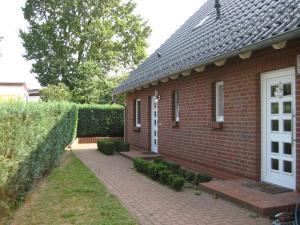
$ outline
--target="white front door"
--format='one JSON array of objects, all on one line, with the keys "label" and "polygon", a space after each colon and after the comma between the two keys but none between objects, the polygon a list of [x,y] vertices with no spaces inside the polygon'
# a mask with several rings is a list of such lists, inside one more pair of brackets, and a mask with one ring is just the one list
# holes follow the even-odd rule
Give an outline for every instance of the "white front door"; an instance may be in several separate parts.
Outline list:
[{"label": "white front door", "polygon": [[296,163],[295,122],[295,68],[285,69],[262,74],[261,80],[262,96],[262,176],[262,180],[266,182],[293,189],[296,189]]},{"label": "white front door", "polygon": [[151,151],[155,153],[158,153],[158,100],[156,96],[152,96],[151,99]]}]

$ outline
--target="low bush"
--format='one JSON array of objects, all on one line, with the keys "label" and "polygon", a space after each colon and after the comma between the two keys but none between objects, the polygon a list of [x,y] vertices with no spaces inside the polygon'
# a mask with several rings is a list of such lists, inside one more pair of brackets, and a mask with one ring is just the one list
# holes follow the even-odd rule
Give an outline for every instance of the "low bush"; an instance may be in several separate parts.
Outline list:
[{"label": "low bush", "polygon": [[154,180],[159,180],[159,175],[160,171],[162,171],[166,169],[166,166],[165,166],[161,164],[150,163],[150,165],[148,165],[147,172],[148,176]]},{"label": "low bush", "polygon": [[181,177],[175,174],[170,170],[168,168],[165,164],[160,161],[158,162],[157,160],[153,163],[140,158],[136,158],[133,162],[134,166],[135,169],[139,172],[143,173],[152,179],[158,181],[163,184],[167,184],[174,189],[178,191],[180,191],[183,187],[185,182],[184,178]]},{"label": "low bush", "polygon": [[185,179],[189,182],[193,182],[195,178],[195,176],[196,176],[194,172],[188,171],[185,173]]},{"label": "low bush", "polygon": [[10,207],[18,204],[23,199],[25,194],[31,187],[34,182],[49,171],[58,164],[59,160],[65,149],[72,141],[76,135],[77,109],[75,105],[64,103],[30,103],[26,104],[19,102],[11,102],[9,103],[0,103],[0,174],[0,214],[9,210]]},{"label": "low bush", "polygon": [[212,180],[212,177],[208,175],[202,174],[197,174],[194,179],[194,183],[195,185],[199,185],[199,183],[203,183],[208,182]]},{"label": "low bush", "polygon": [[126,142],[119,141],[115,140],[104,139],[97,142],[98,150],[107,155],[113,155],[115,151],[119,152],[123,152],[131,150],[130,149],[130,145]]},{"label": "low bush", "polygon": [[183,187],[185,182],[184,178],[179,176],[173,175],[175,176],[171,176],[170,181],[169,185],[170,183],[170,185],[174,190],[178,191],[182,190]]},{"label": "low bush", "polygon": [[170,175],[171,177],[172,173],[170,170],[165,169],[165,170],[160,171],[159,174],[159,179],[160,183],[164,184],[168,184],[168,179]]},{"label": "low bush", "polygon": [[130,147],[129,143],[121,141],[115,141],[117,140],[113,141],[116,145],[116,151],[121,152],[126,152],[130,151]]},{"label": "low bush", "polygon": [[[179,165],[175,163],[169,162],[162,159],[155,159],[154,162],[156,164],[164,165],[172,174],[184,178],[184,180],[191,183],[195,185],[199,185],[199,183],[209,182],[212,178],[211,176],[203,174],[197,174],[197,176],[194,172],[186,170]],[[171,183],[171,181],[167,182],[170,183]],[[169,178],[172,179],[172,177]]]},{"label": "low bush", "polygon": [[117,145],[113,141],[109,140],[101,140],[97,142],[97,146],[99,151],[106,155],[113,155],[116,150]]},{"label": "low bush", "polygon": [[124,107],[119,105],[100,105],[92,104],[90,105],[79,105],[78,117],[78,121],[77,136],[80,137],[120,137],[124,135]]}]

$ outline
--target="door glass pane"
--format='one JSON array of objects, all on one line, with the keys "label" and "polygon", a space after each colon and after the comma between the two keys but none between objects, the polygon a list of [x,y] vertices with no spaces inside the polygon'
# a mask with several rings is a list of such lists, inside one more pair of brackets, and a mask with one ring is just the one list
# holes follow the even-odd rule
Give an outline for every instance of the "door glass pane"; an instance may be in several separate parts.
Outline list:
[{"label": "door glass pane", "polygon": [[286,83],[288,84],[283,84],[283,96],[287,96],[291,95],[291,83]]},{"label": "door glass pane", "polygon": [[279,112],[279,103],[271,103],[271,113],[274,114],[278,114]]},{"label": "door glass pane", "polygon": [[284,131],[289,132],[291,132],[291,120],[284,120]]},{"label": "door glass pane", "polygon": [[271,159],[271,169],[274,170],[279,170],[279,160],[277,159]]},{"label": "door glass pane", "polygon": [[276,91],[277,85],[273,85],[275,86],[271,86],[271,97],[275,97],[275,93]]},{"label": "door glass pane", "polygon": [[291,113],[292,109],[291,106],[291,102],[284,102],[283,105],[283,113]]},{"label": "door glass pane", "polygon": [[271,147],[271,149],[272,153],[279,153],[279,143],[277,142],[272,142]]},{"label": "door glass pane", "polygon": [[291,143],[284,143],[283,148],[283,150],[284,154],[288,155],[292,155],[292,148]]},{"label": "door glass pane", "polygon": [[287,173],[292,173],[292,162],[290,161],[284,161],[283,164],[283,171]]},{"label": "door glass pane", "polygon": [[279,131],[279,121],[277,120],[271,120],[271,131]]}]

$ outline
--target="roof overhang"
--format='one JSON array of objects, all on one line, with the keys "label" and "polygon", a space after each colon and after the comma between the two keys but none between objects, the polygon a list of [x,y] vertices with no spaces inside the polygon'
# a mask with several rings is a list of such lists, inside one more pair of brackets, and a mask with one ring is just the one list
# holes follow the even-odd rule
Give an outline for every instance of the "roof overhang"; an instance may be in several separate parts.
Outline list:
[{"label": "roof overhang", "polygon": [[[227,61],[226,60],[237,56],[242,55],[241,58],[245,56],[245,59],[250,57],[253,51],[255,51],[272,46],[272,44],[275,49],[280,47],[285,41],[291,40],[295,38],[300,37],[300,29],[296,29],[274,37],[247,46],[218,56],[205,60],[187,67],[184,67],[171,73],[166,74],[162,74],[154,79],[149,79],[141,83],[130,86],[126,88],[119,87],[115,89],[111,94],[116,95],[137,90],[141,90],[144,87],[155,86],[151,84],[156,84],[156,85],[160,82],[165,83],[166,80],[171,79],[181,74],[184,76],[188,76],[193,69],[199,72],[204,71],[205,67],[211,64],[215,64],[220,66]],[[275,45],[279,43],[279,45]]]}]

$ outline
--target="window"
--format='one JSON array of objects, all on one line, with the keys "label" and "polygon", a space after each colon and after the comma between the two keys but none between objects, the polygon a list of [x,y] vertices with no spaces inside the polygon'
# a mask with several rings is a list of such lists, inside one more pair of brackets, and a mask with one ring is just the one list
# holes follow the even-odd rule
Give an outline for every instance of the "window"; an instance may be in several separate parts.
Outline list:
[{"label": "window", "polygon": [[175,110],[174,108],[175,112],[175,121],[178,122],[179,122],[179,108],[180,110],[179,105],[179,92],[177,91],[175,91],[174,96],[174,101],[175,105],[174,103]]},{"label": "window", "polygon": [[224,120],[224,94],[223,81],[219,81],[221,82],[216,82],[216,114],[216,121],[219,122],[223,122]]},{"label": "window", "polygon": [[140,99],[136,99],[135,104],[135,111],[136,109],[135,114],[135,121],[136,123],[135,122],[136,127],[139,127],[140,129],[141,125],[141,101]]}]

